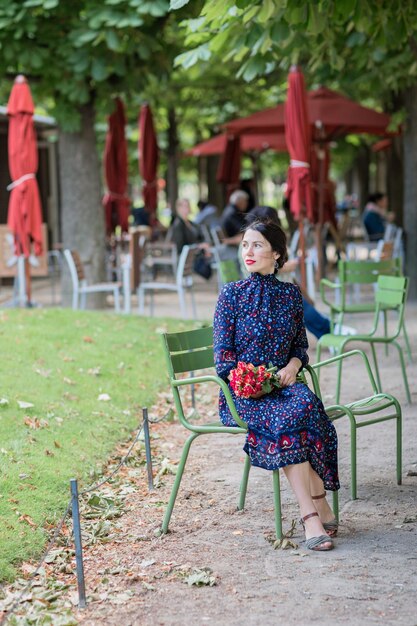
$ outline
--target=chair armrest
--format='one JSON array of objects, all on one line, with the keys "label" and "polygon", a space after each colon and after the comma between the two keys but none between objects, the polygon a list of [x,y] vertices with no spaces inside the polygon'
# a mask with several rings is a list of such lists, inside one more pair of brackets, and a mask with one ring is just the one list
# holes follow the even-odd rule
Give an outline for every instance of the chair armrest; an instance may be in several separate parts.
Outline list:
[{"label": "chair armrest", "polygon": [[335,291],[337,289],[344,290],[344,285],[330,281],[325,278],[321,278],[319,287],[320,289],[320,294],[322,301],[326,304],[331,308],[335,305],[326,297],[326,293],[325,288],[331,289]]},{"label": "chair armrest", "polygon": [[350,358],[354,356],[359,356],[363,361],[374,394],[378,394],[379,392],[377,385],[370,366],[369,361],[366,355],[363,351],[359,349],[355,349],[329,358],[314,364],[311,366],[313,370],[319,370],[323,367],[336,363],[340,363],[344,360]]},{"label": "chair armrest", "polygon": [[183,379],[171,379],[172,386],[177,387],[208,382],[212,382],[218,385],[222,390],[231,413],[234,420],[241,428],[247,429],[247,424],[239,417],[227,383],[219,377],[215,375],[202,375],[204,376],[190,377]]}]

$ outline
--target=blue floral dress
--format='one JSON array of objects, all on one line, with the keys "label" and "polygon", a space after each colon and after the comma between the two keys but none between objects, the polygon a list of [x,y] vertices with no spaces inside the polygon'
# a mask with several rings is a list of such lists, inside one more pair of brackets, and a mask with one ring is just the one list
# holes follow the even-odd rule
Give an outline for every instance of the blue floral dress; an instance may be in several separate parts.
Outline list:
[{"label": "blue floral dress", "polygon": [[[263,275],[254,272],[246,279],[225,285],[219,296],[214,317],[214,342],[215,364],[218,375],[228,382],[227,376],[239,361],[258,365],[271,363],[280,369],[286,366],[292,357],[298,357],[304,366],[308,363],[307,349],[308,345],[303,317],[302,297],[298,287],[292,284],[278,281],[273,274]],[[326,489],[336,491],[339,487],[337,464],[337,437],[335,429],[325,412],[321,400],[304,384],[298,382],[291,386],[275,390],[257,399],[238,397],[231,391],[239,416],[249,425],[244,450],[250,457],[252,465],[271,470],[308,461],[323,481]],[[224,425],[236,425],[232,417],[222,392],[220,392],[219,405],[220,419]]]}]

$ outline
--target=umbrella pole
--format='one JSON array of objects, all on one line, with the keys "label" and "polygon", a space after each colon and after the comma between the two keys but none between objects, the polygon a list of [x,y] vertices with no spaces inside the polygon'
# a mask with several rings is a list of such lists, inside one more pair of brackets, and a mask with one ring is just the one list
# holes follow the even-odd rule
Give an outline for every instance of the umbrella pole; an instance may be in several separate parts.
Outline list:
[{"label": "umbrella pole", "polygon": [[299,238],[300,260],[300,268],[301,286],[303,291],[305,292],[307,288],[306,273],[306,266],[305,243],[305,236],[304,229],[303,218],[300,214],[299,227]]},{"label": "umbrella pole", "polygon": [[17,261],[18,283],[18,305],[21,307],[25,307],[26,303],[26,279],[25,275],[26,271],[25,264],[25,258],[23,255],[19,255]]},{"label": "umbrella pole", "polygon": [[318,287],[321,279],[324,275],[324,264],[323,243],[322,238],[324,206],[324,174],[325,162],[324,153],[320,145],[319,152],[319,161],[320,165],[319,176],[319,189],[318,200],[319,208],[318,206],[319,219],[316,230],[317,263],[316,282]]}]

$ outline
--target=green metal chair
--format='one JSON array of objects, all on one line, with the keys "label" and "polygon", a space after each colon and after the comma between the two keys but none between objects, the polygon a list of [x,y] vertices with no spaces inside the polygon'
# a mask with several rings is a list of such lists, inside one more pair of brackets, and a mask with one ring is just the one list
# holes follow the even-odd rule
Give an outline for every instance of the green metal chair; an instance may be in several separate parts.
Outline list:
[{"label": "green metal chair", "polygon": [[221,283],[223,284],[240,280],[241,277],[239,271],[236,260],[231,259],[221,260],[219,262],[218,269],[220,276]]},{"label": "green metal chair", "polygon": [[[344,404],[339,403],[325,407],[325,410],[332,422],[346,416],[349,420],[350,424],[351,485],[351,499],[357,499],[357,431],[361,428],[391,420],[396,420],[396,472],[397,484],[401,484],[402,478],[402,414],[400,405],[397,399],[390,394],[381,392],[372,373],[367,356],[362,350],[353,350],[317,363],[312,366],[314,370],[319,372],[322,368],[332,365],[340,366],[343,361],[359,356],[363,362],[370,386],[370,396]],[[355,363],[356,369],[360,363]]]},{"label": "green metal chair", "polygon": [[[399,276],[387,276],[379,275],[375,297],[376,305],[373,329],[367,334],[359,334],[351,336],[345,336],[330,334],[323,335],[317,342],[317,362],[319,362],[322,348],[326,347],[334,350],[336,354],[341,354],[350,342],[361,342],[369,344],[371,347],[378,389],[381,393],[382,388],[378,365],[375,348],[375,344],[393,345],[397,348],[408,402],[411,403],[411,399],[403,351],[397,340],[404,326],[404,312],[408,287],[408,278]],[[395,310],[398,316],[395,327],[390,334],[385,324],[385,335],[377,335],[380,313]],[[339,362],[336,392],[336,402],[339,402],[341,385],[342,361]]]},{"label": "green metal chair", "polygon": [[[338,277],[336,283],[324,278],[320,282],[320,292],[322,300],[330,309],[331,332],[333,333],[336,322],[341,326],[343,323],[345,314],[370,313],[375,311],[376,306],[374,301],[352,301],[352,291],[356,286],[376,284],[380,275],[402,276],[401,258],[395,258],[378,261],[369,260],[363,261],[350,260],[352,261],[341,260],[338,263]],[[387,312],[393,308],[388,302],[379,308],[384,320],[384,331],[387,336]],[[403,323],[403,331],[409,360],[412,361],[410,344],[405,325]],[[334,299],[329,299],[329,290],[333,290],[335,294]]]},{"label": "green metal chair", "polygon": [[[193,374],[197,371],[214,367],[213,340],[213,327],[199,329],[177,333],[163,334],[163,344],[176,410],[181,422],[191,433],[184,445],[176,476],[162,524],[162,532],[166,533],[168,528],[185,467],[191,444],[200,435],[216,433],[222,433],[235,435],[247,433],[247,424],[239,417],[227,384],[216,375],[203,373],[197,376]],[[185,415],[179,388],[188,385],[194,385],[198,383],[214,383],[222,389],[234,420],[238,423],[238,427],[226,427],[221,422],[207,423],[193,423]],[[279,470],[272,471],[275,513],[275,529],[277,538],[282,539],[281,503]],[[237,509],[244,509],[250,466],[250,458],[246,456],[240,490],[240,495]],[[320,397],[319,383],[315,371],[309,366],[302,372],[305,383],[309,375],[315,393]],[[334,510],[337,517],[337,492],[334,498]],[[193,373],[187,377],[176,378],[185,373]]]}]

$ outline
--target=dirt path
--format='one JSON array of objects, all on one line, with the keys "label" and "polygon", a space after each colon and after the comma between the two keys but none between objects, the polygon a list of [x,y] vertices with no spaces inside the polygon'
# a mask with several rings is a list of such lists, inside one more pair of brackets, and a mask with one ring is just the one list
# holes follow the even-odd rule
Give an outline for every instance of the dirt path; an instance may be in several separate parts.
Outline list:
[{"label": "dirt path", "polygon": [[[341,527],[334,551],[320,554],[305,550],[302,530],[298,522],[293,540],[298,547],[275,551],[271,541],[274,524],[271,474],[256,468],[251,471],[245,512],[235,512],[244,457],[241,437],[211,435],[198,439],[193,445],[167,536],[157,536],[173,480],[172,467],[178,460],[186,432],[175,422],[164,422],[152,427],[158,487],[148,494],[144,467],[131,464],[124,470],[124,514],[115,522],[112,541],[90,545],[85,551],[85,568],[88,602],[86,610],[71,609],[73,618],[82,625],[152,626],[278,624],[302,626],[313,623],[332,626],[338,623],[354,625],[383,624],[411,626],[417,624],[417,491],[416,363],[409,365],[408,370],[414,405],[407,405],[401,376],[394,353],[388,358],[380,352],[382,379],[387,389],[403,402],[403,485],[395,484],[395,427],[392,421],[362,429],[358,435],[358,499],[351,502],[349,489],[350,473],[348,420],[338,421]],[[286,531],[298,517],[297,509],[285,479],[281,477],[284,523]],[[344,386],[347,396],[366,393],[363,376],[353,366],[345,369]],[[216,400],[206,392],[197,399],[203,409],[215,414]],[[330,404],[334,377],[323,378],[322,387],[325,403]],[[411,322],[409,328],[412,346],[417,346],[417,322]],[[160,414],[168,408],[169,396],[163,396],[156,411]],[[200,587],[188,584],[191,576],[203,578],[208,583]],[[71,574],[67,579],[73,586],[76,578]]]},{"label": "dirt path", "polygon": [[[404,404],[404,430],[403,485],[395,484],[395,425],[391,422],[361,429],[358,436],[358,499],[351,502],[349,492],[350,471],[347,421],[337,422],[340,445],[340,470],[342,486],[340,493],[341,527],[335,550],[322,555],[304,549],[302,529],[298,523],[294,539],[298,548],[275,551],[269,540],[273,534],[273,507],[271,477],[267,472],[255,468],[251,471],[246,511],[236,513],[236,503],[244,457],[238,437],[204,436],[194,444],[167,537],[157,538],[153,533],[159,527],[172,482],[172,475],[166,475],[160,487],[145,498],[132,494],[129,498],[130,512],[123,517],[118,547],[100,546],[87,562],[87,580],[97,580],[98,564],[119,568],[120,572],[110,577],[115,588],[130,593],[121,604],[109,604],[109,580],[97,586],[107,595],[104,601],[93,601],[86,610],[76,615],[83,624],[154,625],[212,624],[227,625],[281,623],[288,625],[321,624],[417,624],[417,457],[415,407]],[[160,453],[172,461],[177,460],[184,433],[177,423],[159,425],[157,443]],[[405,396],[397,364],[381,355],[382,381],[389,381],[389,390],[404,402]],[[293,497],[282,476],[284,527],[287,531],[298,514]],[[210,568],[216,585],[191,586],[184,581],[193,569],[200,571]],[[347,368],[344,382],[348,396],[364,384],[363,378]],[[414,381],[417,367],[414,363],[408,369],[414,403],[417,399]],[[322,384],[326,402],[330,401],[332,382],[331,377]],[[412,345],[416,345],[415,329],[411,329]],[[205,396],[202,403],[210,407],[210,400]]]}]

